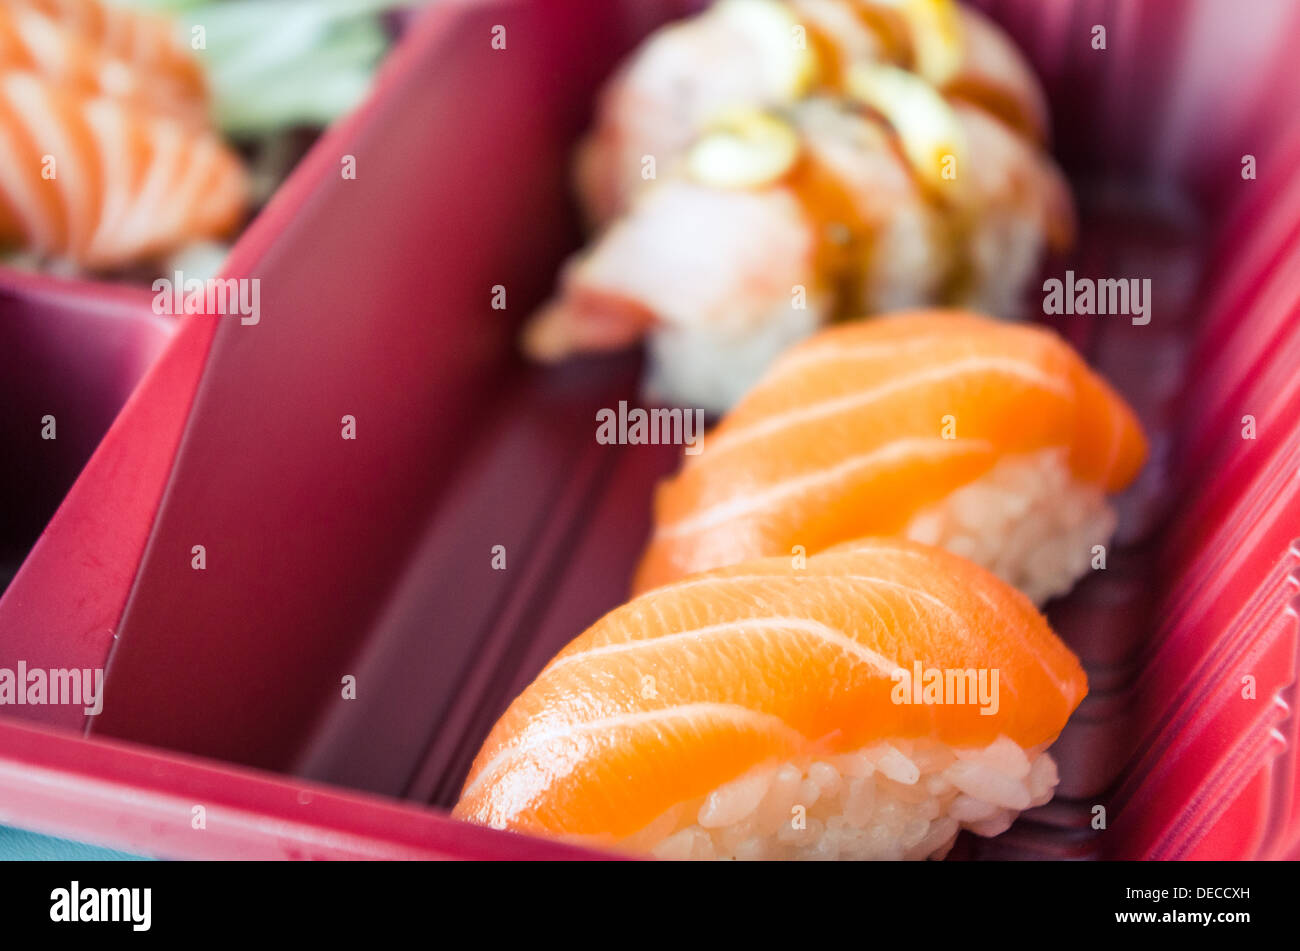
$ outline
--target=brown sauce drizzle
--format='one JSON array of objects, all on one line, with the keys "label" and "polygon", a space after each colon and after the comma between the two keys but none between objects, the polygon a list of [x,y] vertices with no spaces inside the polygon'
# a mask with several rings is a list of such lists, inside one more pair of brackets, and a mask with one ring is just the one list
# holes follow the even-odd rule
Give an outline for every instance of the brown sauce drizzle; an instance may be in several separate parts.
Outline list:
[{"label": "brown sauce drizzle", "polygon": [[916,64],[916,53],[909,27],[905,19],[897,12],[862,2],[853,2],[852,6],[856,19],[874,33],[884,49],[886,61],[906,69],[913,70]]},{"label": "brown sauce drizzle", "polygon": [[835,322],[862,316],[868,303],[862,298],[873,238],[872,227],[859,214],[856,202],[837,173],[805,149],[784,182],[799,202],[806,218],[812,227],[815,241],[813,264],[817,289],[828,291],[832,299],[830,320]]},{"label": "brown sauce drizzle", "polygon": [[1012,129],[1016,134],[1041,148],[1045,146],[1043,131],[1031,110],[1011,94],[989,83],[974,79],[957,78],[944,85],[940,91],[946,98],[966,103],[997,118]]},{"label": "brown sauce drizzle", "polygon": [[[913,45],[904,20],[897,13],[853,1],[850,6],[855,19],[875,35],[883,48],[885,61],[910,70],[915,64]],[[842,50],[833,36],[814,24],[804,24],[809,43],[818,63],[818,91],[839,95],[844,89],[843,78],[846,66]]]},{"label": "brown sauce drizzle", "polygon": [[[804,148],[797,162],[781,182],[798,201],[815,237],[813,265],[817,289],[831,294],[830,322],[861,318],[873,312],[874,302],[866,298],[866,284],[875,242],[874,225],[861,215],[855,198],[838,171]],[[938,304],[957,304],[966,299],[973,287],[975,274],[971,253],[971,239],[977,220],[977,210],[950,200],[923,184],[905,156],[898,134],[885,119],[869,107],[853,104],[852,109],[884,129],[889,147],[908,170],[924,200],[937,212],[934,218],[938,232],[936,239],[946,248],[946,271],[941,282]]]}]

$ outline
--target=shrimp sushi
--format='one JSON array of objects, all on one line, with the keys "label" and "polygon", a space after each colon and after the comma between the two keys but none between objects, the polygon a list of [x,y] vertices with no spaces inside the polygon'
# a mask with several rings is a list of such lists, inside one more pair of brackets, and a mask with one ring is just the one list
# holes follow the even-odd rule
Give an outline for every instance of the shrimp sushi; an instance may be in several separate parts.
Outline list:
[{"label": "shrimp sushi", "polygon": [[760,557],[822,551],[864,537],[894,534],[947,548],[986,567],[1039,603],[1065,591],[1101,557],[1117,522],[1107,497],[1133,481],[1146,458],[1146,440],[1132,410],[1064,341],[1047,329],[1002,323],[964,312],[917,312],[831,328],[788,352],[703,442],[703,449],[657,489],[653,533],[636,575],[635,589],[642,591],[699,571]]},{"label": "shrimp sushi", "polygon": [[721,0],[698,14],[660,28],[639,47],[603,90],[593,127],[580,148],[576,173],[579,195],[592,226],[601,226],[626,210],[633,196],[645,186],[644,165],[648,155],[664,168],[685,151],[717,114],[738,107],[787,107],[808,96],[842,92],[855,65],[879,63],[909,70],[938,91],[988,111],[1035,143],[1046,141],[1048,120],[1046,101],[1031,68],[997,25],[977,11],[946,0]]},{"label": "shrimp sushi", "polygon": [[852,96],[806,98],[784,110],[737,109],[718,116],[678,163],[664,171],[564,269],[557,292],[526,326],[522,345],[531,358],[551,362],[578,352],[618,349],[647,339],[650,355],[649,392],[665,401],[722,413],[754,383],[778,353],[835,320],[937,304],[968,307],[1011,319],[1023,316],[1023,294],[1046,252],[1066,249],[1074,239],[1070,189],[1046,153],[995,116],[962,100],[948,101],[912,73],[892,67],[865,67],[852,71]]},{"label": "shrimp sushi", "polygon": [[1082,667],[1025,597],[978,566],[942,550],[898,539],[864,541],[856,550],[795,559],[773,557],[709,572],[648,592],[611,612],[563,649],[512,704],[491,731],[469,774],[454,815],[477,823],[667,858],[919,859],[944,856],[961,828],[989,837],[1004,831],[1021,811],[1049,801],[1059,779],[1048,749],[1088,690]]}]

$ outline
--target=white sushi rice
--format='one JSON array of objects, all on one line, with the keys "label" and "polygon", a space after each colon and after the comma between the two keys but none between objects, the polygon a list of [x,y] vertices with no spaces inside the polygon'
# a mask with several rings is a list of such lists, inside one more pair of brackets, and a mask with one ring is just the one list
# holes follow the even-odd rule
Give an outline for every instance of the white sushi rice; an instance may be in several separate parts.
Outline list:
[{"label": "white sushi rice", "polygon": [[1005,320],[1021,320],[1027,313],[1025,292],[1038,270],[1046,250],[1047,242],[1042,228],[1013,209],[986,209],[972,231],[968,250],[971,285],[954,303]]},{"label": "white sushi rice", "polygon": [[1055,449],[1005,458],[981,478],[953,492],[946,499],[917,513],[903,532],[909,539],[941,547],[983,566],[1024,593],[1037,604],[1069,590],[1077,580],[1091,569],[1094,545],[1107,545],[1116,527],[1116,515],[1100,487],[1079,483],[1070,472],[1064,450]]},{"label": "white sushi rice", "polygon": [[751,325],[732,327],[685,325],[666,325],[653,331],[648,338],[650,365],[645,389],[649,397],[685,407],[700,408],[711,414],[721,414],[734,405],[761,376],[778,355],[818,330],[829,302],[814,298],[807,309],[792,308],[788,302],[776,304],[766,316]]},{"label": "white sushi rice", "polygon": [[851,753],[800,763],[765,764],[693,802],[677,807],[635,839],[661,859],[715,859],[914,860],[945,857],[961,828],[989,838],[1006,830],[1023,810],[1049,802],[1058,781],[1057,765],[1042,747],[1026,750],[1003,735],[984,748],[955,749],[932,740],[892,740]]}]

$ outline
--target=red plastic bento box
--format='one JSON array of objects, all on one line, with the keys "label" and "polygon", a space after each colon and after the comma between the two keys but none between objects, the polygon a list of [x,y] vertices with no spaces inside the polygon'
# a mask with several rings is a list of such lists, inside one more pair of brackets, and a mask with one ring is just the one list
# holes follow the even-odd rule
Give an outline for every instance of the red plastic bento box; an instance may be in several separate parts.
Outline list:
[{"label": "red plastic bento box", "polygon": [[[591,433],[595,410],[637,393],[636,358],[589,359],[558,369],[531,369],[514,354],[513,333],[581,237],[568,192],[568,160],[603,75],[649,30],[695,5],[664,0],[489,0],[435,3],[412,24],[364,108],[325,135],[235,247],[226,275],[261,279],[261,319],[154,317],[149,292],[0,274],[0,394],[9,464],[0,479],[0,565],[17,571],[0,600],[0,667],[106,668],[106,705],[98,717],[64,705],[0,708],[0,822],[166,857],[565,858],[593,853],[456,822],[445,814],[485,733],[508,702],[562,644],[625,596],[631,567],[647,532],[652,483],[677,463],[670,447],[598,446]],[[1153,461],[1124,502],[1122,546],[1109,565],[1051,608],[1052,621],[1087,666],[1092,692],[1057,744],[1063,782],[1055,799],[994,840],[963,839],[956,855],[993,858],[1280,858],[1300,855],[1296,697],[1300,514],[1300,245],[1300,7],[1287,0],[1242,5],[1216,0],[1004,0],[982,4],[1028,52],[1052,98],[1056,152],[1077,187],[1083,240],[1067,264],[1080,274],[1151,277],[1155,304],[1149,326],[1096,318],[1050,318],[1135,404],[1153,437]],[[57,417],[58,439],[40,438],[44,415]],[[507,310],[492,309],[494,285],[506,287]],[[340,439],[342,417],[355,419],[356,439]],[[494,546],[505,546],[507,570],[493,570]],[[356,179],[339,175],[343,157],[355,156]],[[1106,26],[1106,49],[1093,48],[1094,26]],[[496,25],[507,28],[504,51],[490,43]]]}]

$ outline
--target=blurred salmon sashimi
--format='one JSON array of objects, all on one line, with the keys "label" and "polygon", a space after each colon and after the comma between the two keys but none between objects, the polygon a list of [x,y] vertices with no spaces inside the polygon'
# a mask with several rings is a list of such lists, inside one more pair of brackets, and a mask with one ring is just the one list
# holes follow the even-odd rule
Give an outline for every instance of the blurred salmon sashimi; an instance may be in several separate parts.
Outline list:
[{"label": "blurred salmon sashimi", "polygon": [[160,257],[194,240],[222,238],[241,222],[248,200],[248,181],[241,161],[212,128],[203,74],[197,59],[173,36],[171,21],[92,0],[8,0],[0,9],[0,241],[49,262],[64,261],[81,268],[110,271]]},{"label": "blurred salmon sashimi", "polygon": [[90,0],[6,0],[0,7],[0,63],[5,69],[31,71],[65,88],[92,96],[105,96],[201,124],[208,123],[208,100],[203,72],[193,54],[179,43],[169,20]]}]

